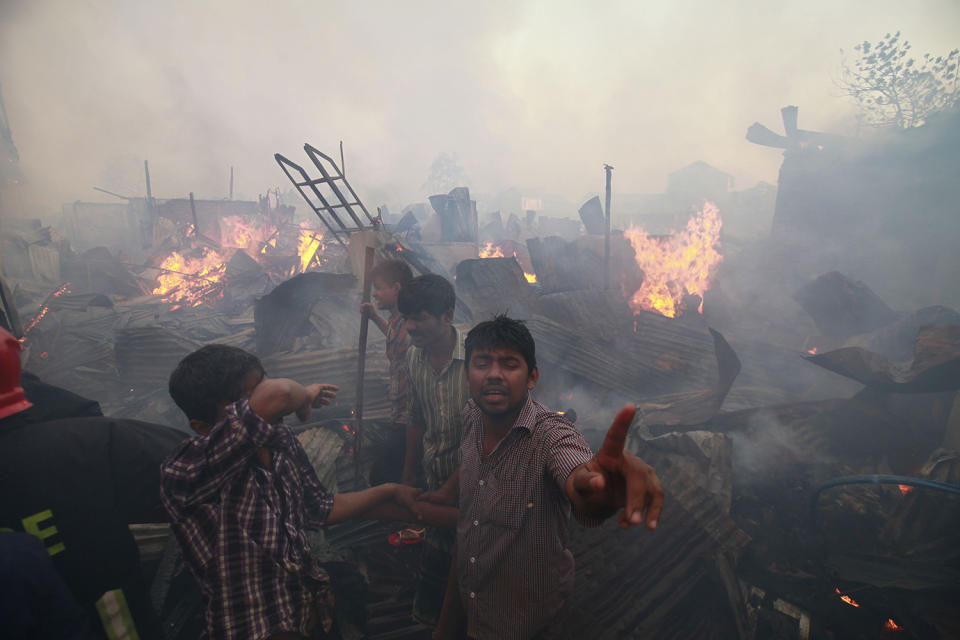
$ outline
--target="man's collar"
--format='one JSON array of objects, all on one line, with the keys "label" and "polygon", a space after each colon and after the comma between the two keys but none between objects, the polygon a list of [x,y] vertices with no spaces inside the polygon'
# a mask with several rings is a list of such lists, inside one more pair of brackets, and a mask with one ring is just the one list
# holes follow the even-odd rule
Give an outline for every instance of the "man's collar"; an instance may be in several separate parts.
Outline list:
[{"label": "man's collar", "polygon": [[[537,428],[537,406],[532,399],[532,395],[528,392],[526,401],[510,430],[523,429],[531,433]],[[476,401],[471,398],[468,402],[468,410],[475,413],[478,420],[482,421],[483,417],[483,413]]]},{"label": "man's collar", "polygon": [[517,418],[511,430],[516,429],[524,429],[531,433],[535,430],[537,425],[536,414],[537,414],[536,407],[530,393],[528,391],[526,401]]}]

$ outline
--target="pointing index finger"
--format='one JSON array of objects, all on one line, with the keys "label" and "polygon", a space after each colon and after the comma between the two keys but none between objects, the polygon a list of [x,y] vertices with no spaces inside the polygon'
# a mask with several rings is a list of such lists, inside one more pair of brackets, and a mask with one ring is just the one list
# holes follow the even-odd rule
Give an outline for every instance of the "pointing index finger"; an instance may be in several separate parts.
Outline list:
[{"label": "pointing index finger", "polygon": [[632,404],[628,404],[621,408],[608,431],[598,452],[598,457],[614,458],[619,458],[622,454],[628,432],[636,413],[636,407]]}]

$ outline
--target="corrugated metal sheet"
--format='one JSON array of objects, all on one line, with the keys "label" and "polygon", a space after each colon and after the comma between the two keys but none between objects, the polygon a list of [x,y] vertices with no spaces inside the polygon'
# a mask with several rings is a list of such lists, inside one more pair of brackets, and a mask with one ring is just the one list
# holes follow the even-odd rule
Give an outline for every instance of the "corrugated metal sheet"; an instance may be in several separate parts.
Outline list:
[{"label": "corrugated metal sheet", "polygon": [[[287,377],[304,384],[320,382],[335,384],[341,388],[334,406],[323,408],[319,415],[325,417],[349,417],[356,401],[356,385],[358,361],[358,347],[340,347],[328,349],[272,356],[263,359],[263,363],[269,375],[276,377]],[[388,419],[390,410],[387,394],[389,383],[389,367],[382,342],[368,344],[364,384],[364,419]]]},{"label": "corrugated metal sheet", "polygon": [[750,540],[724,511],[719,501],[701,488],[684,472],[667,462],[663,455],[653,450],[644,450],[641,455],[656,468],[665,489],[666,507],[657,530],[653,533],[637,526],[622,532],[613,518],[598,528],[573,527],[571,546],[577,564],[576,583],[568,609],[571,613],[567,626],[571,637],[592,638],[675,638],[679,640],[736,637],[735,613],[730,608],[728,595],[717,573],[718,557],[734,562]]},{"label": "corrugated metal sheet", "polygon": [[184,337],[173,331],[160,327],[123,328],[116,331],[115,344],[116,358],[122,375],[132,385],[152,385],[165,386],[171,373],[181,359],[199,347],[199,343]]}]

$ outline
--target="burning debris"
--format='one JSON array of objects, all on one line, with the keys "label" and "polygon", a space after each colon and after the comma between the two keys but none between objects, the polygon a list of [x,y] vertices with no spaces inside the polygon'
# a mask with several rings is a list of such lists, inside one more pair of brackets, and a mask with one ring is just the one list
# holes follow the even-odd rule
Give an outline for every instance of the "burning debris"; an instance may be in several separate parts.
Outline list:
[{"label": "burning debris", "polygon": [[[718,205],[706,202],[666,234],[634,223],[605,237],[606,218],[598,197],[578,211],[586,232],[572,237],[538,234],[536,212],[494,216],[481,227],[476,202],[465,187],[437,195],[392,217],[384,206],[372,217],[334,160],[308,145],[304,146],[320,178],[278,154],[277,160],[317,219],[305,223],[273,194],[256,202],[138,199],[106,209],[80,203],[65,206],[66,238],[36,225],[4,229],[4,316],[27,319],[19,333],[26,368],[52,383],[97,398],[109,414],[182,427],[182,417],[163,389],[176,361],[203,344],[229,344],[259,355],[270,375],[339,384],[338,404],[298,434],[326,486],[361,487],[389,440],[388,362],[376,331],[366,347],[363,385],[356,384],[363,255],[371,246],[379,260],[401,258],[417,273],[437,273],[456,283],[456,323],[465,327],[502,312],[524,319],[535,339],[542,377],[536,396],[572,419],[596,448],[613,406],[635,402],[643,413],[628,446],[655,466],[668,494],[661,531],[649,537],[579,529],[572,543],[578,566],[571,631],[605,637],[949,637],[959,626],[949,604],[957,597],[957,554],[951,545],[960,505],[941,485],[957,485],[960,442],[960,313],[943,306],[897,311],[864,283],[840,272],[814,248],[781,244],[782,236],[749,243],[726,234]],[[314,548],[349,565],[369,568],[366,617],[368,637],[413,637],[424,630],[408,617],[413,552],[384,549],[385,529],[377,524],[332,526]],[[82,220],[99,215],[128,215],[137,223],[113,232],[110,247],[92,247]],[[789,151],[810,162],[811,147],[790,142]],[[830,482],[883,475],[891,482]],[[839,144],[801,131],[792,133],[832,146]],[[780,206],[796,220],[787,191]],[[362,394],[362,422],[353,405]]]},{"label": "burning debris", "polygon": [[696,216],[691,217],[683,231],[664,237],[652,236],[642,229],[634,227],[629,228],[623,233],[634,249],[637,264],[644,274],[642,285],[629,296],[631,308],[636,312],[642,310],[655,312],[672,318],[684,311],[694,311],[688,304],[693,297],[698,301],[695,311],[702,312],[702,303],[704,295],[710,286],[722,257],[720,250],[720,234],[722,223],[717,205],[707,202]]}]

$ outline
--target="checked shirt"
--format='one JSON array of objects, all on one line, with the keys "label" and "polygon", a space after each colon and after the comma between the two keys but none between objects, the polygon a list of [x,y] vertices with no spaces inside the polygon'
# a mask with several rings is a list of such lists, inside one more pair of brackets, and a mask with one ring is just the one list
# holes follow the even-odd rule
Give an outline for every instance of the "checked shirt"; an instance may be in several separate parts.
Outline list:
[{"label": "checked shirt", "polygon": [[[487,458],[483,457],[483,429],[480,408],[471,400],[464,411],[464,436],[461,444],[460,509],[457,530],[457,571],[459,588],[467,617],[467,633],[470,638],[507,640],[554,636],[550,623],[555,623],[573,587],[574,559],[567,546],[571,504],[564,491],[565,481],[572,470],[593,456],[584,438],[569,421],[528,398],[513,427]],[[600,524],[587,519],[585,524]]]},{"label": "checked shirt", "polygon": [[[309,635],[311,623],[323,624],[324,606],[329,596],[327,576],[310,555],[305,528],[323,525],[333,506],[333,497],[320,483],[304,451],[292,432],[282,424],[270,425],[251,409],[246,399],[227,406],[226,416],[207,433],[184,442],[162,465],[161,497],[187,562],[201,586],[206,606],[207,635],[211,638],[257,640],[284,630]],[[255,452],[265,446],[272,455],[272,470],[261,465]]]}]

